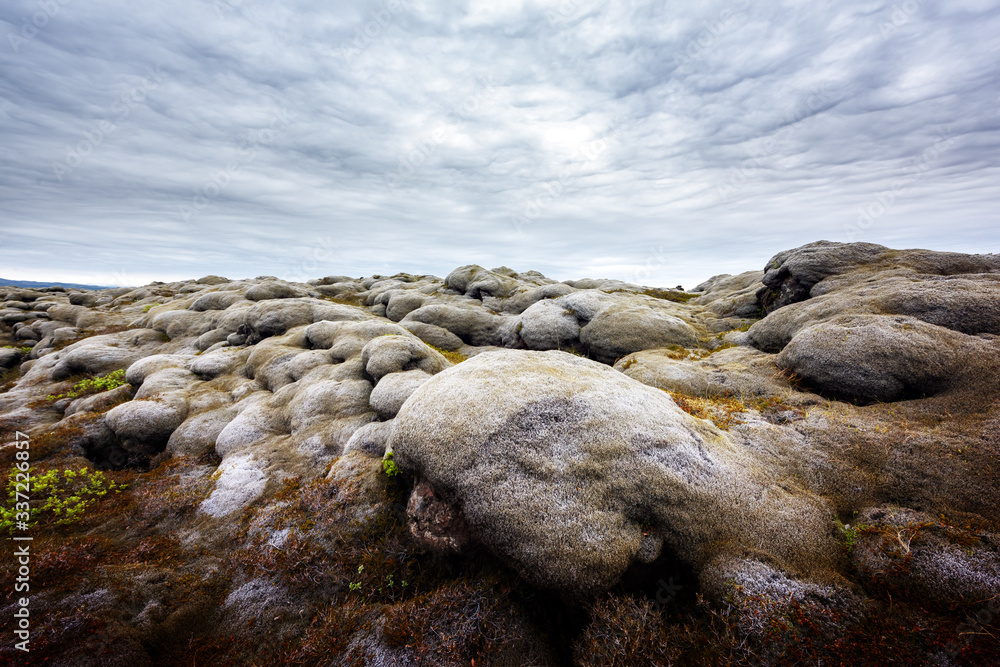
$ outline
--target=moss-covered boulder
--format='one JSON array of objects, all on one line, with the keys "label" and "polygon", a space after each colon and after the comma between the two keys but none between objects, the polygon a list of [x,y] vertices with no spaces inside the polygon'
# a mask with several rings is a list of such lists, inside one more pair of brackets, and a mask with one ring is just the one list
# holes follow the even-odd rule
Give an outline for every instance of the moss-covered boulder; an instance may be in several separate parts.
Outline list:
[{"label": "moss-covered boulder", "polygon": [[806,568],[829,563],[834,549],[823,501],[788,484],[779,484],[710,423],[688,416],[663,392],[633,380],[604,365],[561,352],[486,352],[433,377],[416,390],[398,413],[390,444],[399,466],[422,476],[463,509],[473,537],[510,562],[527,580],[542,586],[579,594],[609,589],[636,560],[651,560],[643,544],[654,534],[682,559],[697,568],[722,550],[763,549],[780,561]]}]

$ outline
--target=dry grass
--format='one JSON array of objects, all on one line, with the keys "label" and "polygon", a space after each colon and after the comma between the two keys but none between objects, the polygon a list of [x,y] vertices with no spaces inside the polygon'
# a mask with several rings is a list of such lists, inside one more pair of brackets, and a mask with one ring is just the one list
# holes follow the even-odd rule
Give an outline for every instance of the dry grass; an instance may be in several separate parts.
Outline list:
[{"label": "dry grass", "polygon": [[[285,486],[268,502],[247,509],[240,524],[245,527],[235,537],[241,544],[227,556],[228,570],[244,572],[250,578],[261,576],[275,577],[291,591],[322,590],[330,595],[381,603],[398,601],[410,596],[419,583],[420,575],[414,566],[415,551],[406,538],[403,499],[392,496],[401,482],[387,482],[387,490],[372,520],[364,524],[356,524],[347,517],[353,498],[335,484],[324,479],[305,482],[296,478],[285,482]],[[271,532],[290,528],[291,533],[280,549],[266,546]],[[351,583],[360,585],[355,591],[350,588]]]},{"label": "dry grass", "polygon": [[682,652],[681,647],[652,602],[624,596],[616,597],[609,596],[593,602],[588,609],[591,621],[574,644],[574,663],[582,667],[633,667],[639,665],[670,665],[675,663]]},{"label": "dry grass", "polygon": [[359,293],[350,293],[339,296],[325,296],[321,297],[323,300],[338,304],[359,307],[365,307],[363,299]]},{"label": "dry grass", "polygon": [[387,611],[382,631],[387,646],[405,649],[417,665],[464,664],[489,664],[491,654],[516,637],[517,615],[510,601],[511,592],[508,584],[489,577],[471,580],[463,578],[443,585],[430,592],[392,607]]},{"label": "dry grass", "polygon": [[[346,517],[353,500],[328,480],[291,481],[264,502],[247,509],[237,524],[244,527],[210,555],[180,543],[174,517],[190,517],[207,486],[179,487],[179,475],[186,467],[162,465],[152,471],[112,473],[132,487],[120,497],[106,500],[80,524],[39,536],[32,580],[58,601],[76,591],[108,590],[114,597],[116,613],[45,609],[46,625],[33,654],[40,662],[87,650],[125,663],[123,654],[153,665],[216,664],[364,665],[372,660],[357,637],[368,637],[416,665],[529,664],[524,661],[504,662],[541,638],[552,650],[573,652],[573,664],[582,666],[683,665],[840,665],[923,664],[934,651],[951,652],[956,664],[991,665],[996,619],[988,619],[972,633],[960,636],[958,620],[935,616],[897,600],[892,608],[877,602],[864,619],[846,619],[814,603],[745,595],[720,607],[682,602],[659,611],[650,599],[615,592],[588,603],[582,625],[555,625],[547,612],[529,613],[534,593],[524,583],[472,555],[448,564],[414,551],[407,540],[397,490],[387,486],[386,503],[373,523],[359,524]],[[224,631],[222,602],[235,584],[260,577],[286,590],[294,602],[292,615]],[[163,608],[162,620],[142,628],[121,620],[139,612],[153,595]],[[298,531],[279,550],[265,545],[268,531],[281,525]],[[941,530],[951,530],[959,543],[977,526],[941,521]],[[387,586],[388,576],[398,585],[406,578],[408,587]],[[10,563],[4,563],[0,575],[10,577]],[[206,570],[201,564],[207,557],[216,565]],[[526,632],[534,624],[541,634]]]},{"label": "dry grass", "polygon": [[667,391],[676,404],[687,413],[695,417],[712,421],[720,430],[727,431],[735,424],[740,423],[739,415],[746,412],[748,408],[744,403],[732,398],[711,398],[690,396],[677,392]]},{"label": "dry grass", "polygon": [[[730,348],[737,346],[730,343],[724,343],[712,348],[686,348],[677,345],[669,346],[665,348],[657,349],[656,352],[672,360],[683,361],[697,361],[705,359],[718,352]],[[617,360],[614,365],[621,361],[623,370],[630,368],[639,361],[631,354]]]},{"label": "dry grass", "polygon": [[446,350],[428,343],[424,343],[438,352],[448,360],[451,364],[457,364],[467,360],[469,357],[457,351],[452,351]]},{"label": "dry grass", "polygon": [[647,288],[637,292],[634,292],[630,290],[622,289],[602,290],[609,294],[618,293],[640,294],[672,302],[685,304],[689,301],[702,295],[701,294],[684,292],[670,289],[651,288]]},{"label": "dry grass", "polygon": [[[72,425],[64,424],[59,424],[37,435],[33,435],[30,439],[31,462],[33,466],[44,463],[50,466],[57,465],[77,455],[74,449],[74,444],[78,443],[84,434],[83,424],[77,423]],[[0,450],[0,466],[8,470],[14,463],[14,456],[16,451],[13,447]],[[100,418],[96,416],[92,419]]]},{"label": "dry grass", "polygon": [[792,413],[804,417],[804,411],[785,404],[780,397],[760,397],[738,398],[729,395],[713,397],[698,397],[674,391],[665,390],[682,410],[695,417],[711,421],[720,430],[727,431],[733,426],[744,422],[741,416],[752,411],[759,413],[766,419],[772,419],[779,413]]},{"label": "dry grass", "polygon": [[[419,552],[409,541],[402,509],[408,488],[398,479],[389,480],[373,518],[353,519],[358,500],[329,480],[293,480],[243,513],[212,546],[185,546],[181,532],[198,523],[197,507],[211,489],[211,476],[181,478],[193,470],[193,462],[168,461],[147,472],[125,471],[105,473],[117,482],[129,484],[127,492],[105,498],[73,526],[47,528],[34,542],[33,581],[53,599],[51,606],[39,610],[39,632],[32,659],[84,663],[94,654],[109,664],[218,664],[363,665],[372,658],[359,648],[358,637],[371,637],[416,665],[531,664],[507,660],[527,644],[540,641],[577,665],[919,665],[940,651],[952,656],[953,664],[994,665],[998,619],[990,617],[974,626],[961,625],[961,618],[923,609],[921,600],[900,599],[895,590],[873,588],[865,619],[846,619],[816,604],[743,595],[739,604],[680,603],[660,611],[644,597],[616,592],[588,603],[582,623],[560,626],[543,611],[532,615],[532,589],[478,552],[447,561]],[[288,592],[293,611],[279,621],[269,617],[235,630],[223,625],[228,618],[221,603],[236,585],[259,577]],[[694,397],[673,392],[672,397],[685,411],[729,429],[744,413],[792,410],[778,398]],[[929,530],[940,531],[957,545],[973,547],[981,526],[942,519],[934,525],[902,525],[884,535],[900,563]],[[56,427],[34,438],[32,450],[47,465],[62,465],[81,428]],[[106,589],[115,601],[111,609],[91,611],[69,605],[72,595]],[[130,621],[154,597],[163,608],[162,619],[146,628]],[[281,548],[269,547],[268,536],[282,527],[293,531]],[[12,581],[11,559],[0,564],[0,577]],[[10,603],[10,588],[0,594],[1,603]],[[11,655],[0,648],[0,664]],[[208,455],[200,464],[219,462]]]},{"label": "dry grass", "polygon": [[651,600],[613,594],[594,601],[588,609],[590,622],[574,642],[574,664],[589,667],[648,665],[734,666],[739,665],[795,666],[813,665],[881,667],[888,664],[914,667],[927,664],[931,655],[949,655],[951,660],[945,664],[995,666],[997,619],[987,612],[984,623],[968,623],[965,631],[957,619],[937,617],[916,606],[875,602],[860,617],[850,618],[810,600],[781,599],[747,594],[734,587],[734,596],[720,607],[712,606],[698,596],[697,603],[666,613],[655,611]]},{"label": "dry grass", "polygon": [[0,370],[0,394],[4,393],[14,388],[21,376],[19,365],[12,368]]}]

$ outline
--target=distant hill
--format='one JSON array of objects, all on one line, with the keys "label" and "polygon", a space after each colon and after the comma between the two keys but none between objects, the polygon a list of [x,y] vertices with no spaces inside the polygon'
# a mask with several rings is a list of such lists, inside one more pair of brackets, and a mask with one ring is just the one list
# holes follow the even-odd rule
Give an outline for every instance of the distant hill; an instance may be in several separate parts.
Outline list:
[{"label": "distant hill", "polygon": [[89,289],[93,290],[106,289],[110,287],[104,286],[88,285],[57,281],[49,282],[43,282],[16,280],[12,280],[0,278],[0,286],[9,286],[29,288],[42,288],[54,286],[61,286],[66,288]]}]

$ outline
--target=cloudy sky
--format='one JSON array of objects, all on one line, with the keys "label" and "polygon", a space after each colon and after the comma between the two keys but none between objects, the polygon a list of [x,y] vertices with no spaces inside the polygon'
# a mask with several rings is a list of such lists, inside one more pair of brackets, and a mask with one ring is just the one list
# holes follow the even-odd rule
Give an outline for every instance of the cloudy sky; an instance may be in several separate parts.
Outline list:
[{"label": "cloudy sky", "polygon": [[643,2],[639,0],[335,1],[198,0],[4,0],[0,14],[0,277],[126,285],[220,274],[233,278],[270,275],[299,280],[333,274],[446,273],[463,263],[539,270],[553,278],[612,277],[652,285],[693,285],[714,274],[760,268],[777,251],[820,239],[975,252],[1000,252],[1000,0],[815,0]]}]

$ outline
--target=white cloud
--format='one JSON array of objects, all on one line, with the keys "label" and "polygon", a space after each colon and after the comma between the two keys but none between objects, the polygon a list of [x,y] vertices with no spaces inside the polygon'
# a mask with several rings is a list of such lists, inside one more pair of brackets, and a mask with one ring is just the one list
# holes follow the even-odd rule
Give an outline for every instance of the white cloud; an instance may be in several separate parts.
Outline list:
[{"label": "white cloud", "polygon": [[[776,251],[821,238],[981,252],[997,251],[998,85],[1000,2],[927,0],[903,5],[869,1],[759,4],[722,0],[690,6],[586,0],[483,2],[260,3],[195,0],[137,6],[114,0],[67,4],[28,40],[20,32],[39,6],[30,0],[15,0],[0,7],[0,76],[5,87],[0,112],[0,247],[10,262],[0,276],[85,280],[115,271],[144,277],[288,275],[404,271],[441,274],[469,262],[540,270],[558,278],[582,277],[589,269],[629,281],[638,271],[653,284],[690,286],[714,273],[757,268]],[[858,229],[859,212],[902,181],[906,184],[870,225]],[[317,243],[329,249],[310,259]],[[946,135],[947,150],[933,150]]]}]

